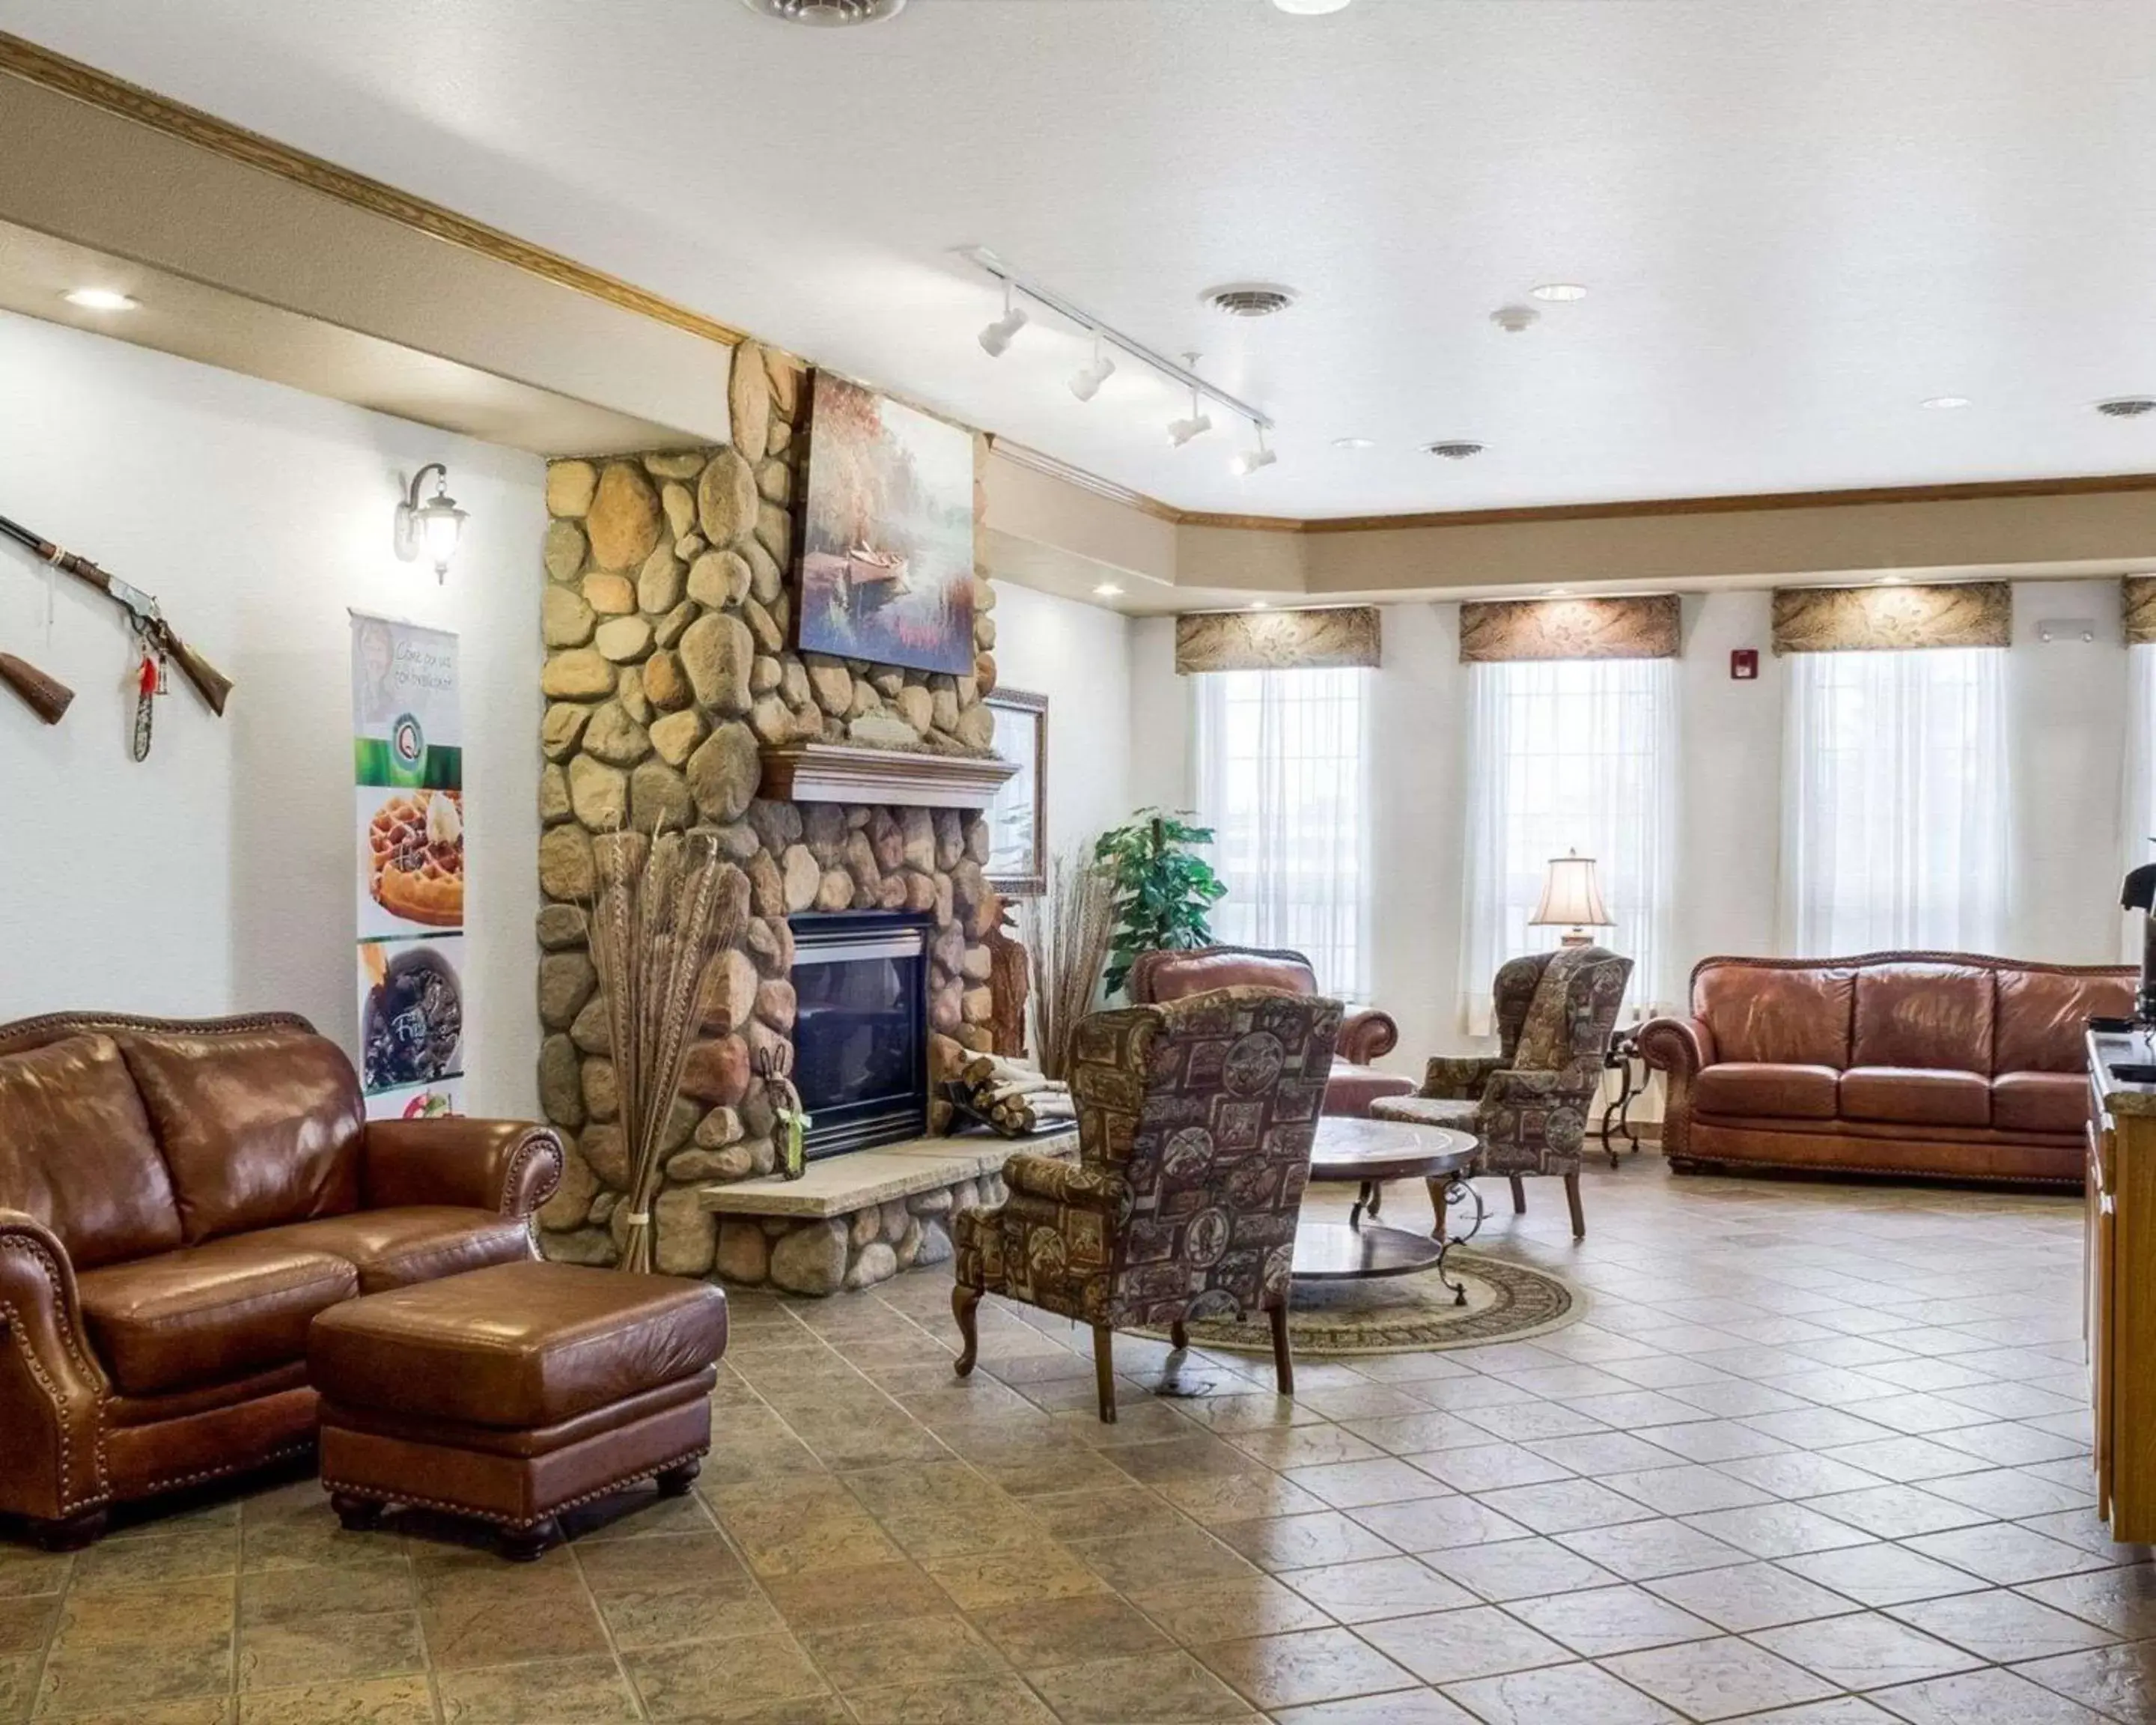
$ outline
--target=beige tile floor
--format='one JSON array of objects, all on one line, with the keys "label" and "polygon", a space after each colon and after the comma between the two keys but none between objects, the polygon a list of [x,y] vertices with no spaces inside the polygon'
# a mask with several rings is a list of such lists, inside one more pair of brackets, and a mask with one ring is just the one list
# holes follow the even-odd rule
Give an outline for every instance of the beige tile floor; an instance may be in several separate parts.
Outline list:
[{"label": "beige tile floor", "polygon": [[619,1720],[1040,1725],[1270,1718],[1284,1725],[1584,1725],[1770,1718],[1790,1725],[2035,1725],[2156,1720],[2156,1577],[2147,1549],[2113,1547],[2090,1512],[2077,1300],[2081,1226],[2075,1201],[1926,1189],[1671,1178],[1652,1155],[1586,1177],[1590,1240],[1573,1248],[1554,1185],[1532,1184],[1530,1217],[1496,1216],[1483,1245],[1565,1269],[1592,1294],[1587,1321],[1528,1343],[1300,1366],[1298,1398],[1276,1399],[1262,1363],[1123,1340],[1124,1418],[1098,1425],[1082,1333],[994,1301],[983,1312],[983,1371],[954,1382],[946,1276],[933,1270],[824,1303],[741,1298],[716,1409],[718,1444],[694,1498],[625,1504],[534,1567],[508,1568],[437,1525],[345,1535],[309,1481],[290,1481],[144,1522],[71,1560],[0,1545],[0,1716],[189,1725],[339,1725]]}]

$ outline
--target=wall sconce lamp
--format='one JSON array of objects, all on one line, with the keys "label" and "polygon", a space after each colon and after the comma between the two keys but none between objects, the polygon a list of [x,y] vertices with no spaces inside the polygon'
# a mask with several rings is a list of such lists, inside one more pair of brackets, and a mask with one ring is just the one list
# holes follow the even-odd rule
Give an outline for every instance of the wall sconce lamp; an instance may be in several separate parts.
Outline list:
[{"label": "wall sconce lamp", "polygon": [[[424,550],[441,583],[455,552],[467,515],[446,492],[446,467],[438,461],[424,466],[413,478],[407,495],[397,506],[394,536],[395,552],[401,561],[417,562]],[[435,494],[422,504],[420,489],[429,475],[435,475]]]}]

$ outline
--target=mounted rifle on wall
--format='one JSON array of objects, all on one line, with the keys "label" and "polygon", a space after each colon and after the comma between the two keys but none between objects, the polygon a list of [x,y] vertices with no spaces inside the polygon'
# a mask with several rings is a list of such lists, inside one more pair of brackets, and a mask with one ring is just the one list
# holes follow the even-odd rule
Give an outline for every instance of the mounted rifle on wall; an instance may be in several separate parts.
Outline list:
[{"label": "mounted rifle on wall", "polygon": [[234,684],[186,644],[163,618],[155,598],[114,577],[95,562],[41,537],[12,520],[0,515],[0,534],[13,540],[44,561],[103,593],[125,611],[141,649],[131,753],[137,762],[147,757],[151,737],[154,697],[165,691],[167,661],[175,662],[213,713],[222,716]]}]

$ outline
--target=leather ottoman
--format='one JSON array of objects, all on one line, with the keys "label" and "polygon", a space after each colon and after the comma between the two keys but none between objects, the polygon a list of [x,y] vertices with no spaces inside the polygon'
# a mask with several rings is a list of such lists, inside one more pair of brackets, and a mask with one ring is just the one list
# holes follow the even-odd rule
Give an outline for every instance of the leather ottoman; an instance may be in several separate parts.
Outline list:
[{"label": "leather ottoman", "polygon": [[725,1296],[715,1286],[683,1280],[536,1261],[508,1264],[344,1302],[315,1318],[307,1338],[310,1379],[320,1395],[320,1466],[322,1482],[347,1528],[369,1527],[393,1503],[445,1511],[495,1524],[505,1557],[534,1559],[557,1537],[557,1514],[650,1476],[670,1496],[686,1491],[711,1445],[710,1394],[728,1332]]}]

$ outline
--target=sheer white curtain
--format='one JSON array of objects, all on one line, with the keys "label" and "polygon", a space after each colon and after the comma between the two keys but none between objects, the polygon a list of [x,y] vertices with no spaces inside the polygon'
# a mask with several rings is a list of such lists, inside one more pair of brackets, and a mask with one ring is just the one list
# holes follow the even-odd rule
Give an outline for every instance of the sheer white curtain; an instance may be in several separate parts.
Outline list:
[{"label": "sheer white curtain", "polygon": [[1839,956],[1894,947],[1997,952],[2005,936],[2009,894],[2009,759],[2006,734],[2006,649],[1977,648],[1799,654],[1789,657],[1781,896],[1784,951],[1796,956]]},{"label": "sheer white curtain", "polygon": [[1229,893],[1214,910],[1210,922],[1216,939],[1227,943],[1299,950],[1310,958],[1322,987],[1341,998],[1358,1002],[1368,999],[1368,671],[1348,668],[1202,673],[1192,676],[1199,814],[1216,832],[1214,862]]},{"label": "sheer white curtain", "polygon": [[1506,958],[1557,946],[1563,930],[1527,926],[1540,897],[1549,859],[1574,850],[1598,860],[1598,879],[1615,927],[1590,931],[1597,941],[1635,961],[1628,1003],[1650,1011],[1676,999],[1671,922],[1678,761],[1676,662],[1670,659],[1485,663],[1471,665],[1465,911],[1460,983],[1464,1028],[1474,1036],[1491,1034],[1493,974]]},{"label": "sheer white curtain", "polygon": [[[2141,644],[2129,646],[2128,737],[2122,802],[2123,845],[2121,872],[2156,860],[2156,644]],[[2140,933],[2130,918],[2124,919],[2121,952],[2123,960],[2138,964],[2142,955]]]}]

